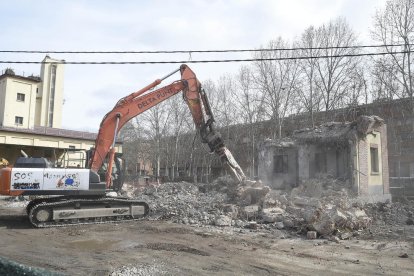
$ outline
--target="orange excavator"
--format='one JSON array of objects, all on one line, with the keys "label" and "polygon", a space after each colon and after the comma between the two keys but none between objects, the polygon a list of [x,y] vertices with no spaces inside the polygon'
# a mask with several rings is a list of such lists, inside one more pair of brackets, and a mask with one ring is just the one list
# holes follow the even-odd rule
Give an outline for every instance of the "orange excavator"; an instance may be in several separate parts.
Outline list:
[{"label": "orange excavator", "polygon": [[[113,177],[113,164],[115,164],[117,173],[123,171],[119,157],[115,150],[115,142],[118,134],[123,125],[136,116],[176,94],[182,91],[183,97],[189,108],[196,126],[200,134],[202,142],[207,144],[212,152],[218,154],[224,167],[235,180],[241,182],[246,180],[244,173],[225,145],[221,136],[214,128],[214,118],[206,95],[194,72],[184,63],[180,68],[162,78],[155,81],[142,89],[119,100],[111,111],[106,114],[101,123],[94,147],[88,156],[89,162],[88,168],[57,168],[53,166],[44,158],[19,157],[13,167],[0,168],[0,194],[13,196],[24,195],[53,195],[52,197],[38,198],[30,201],[27,207],[30,222],[36,227],[51,227],[82,224],[101,223],[128,220],[136,220],[146,216],[150,208],[146,202],[125,198],[108,196],[108,192],[121,189],[123,183],[122,178]],[[179,71],[181,75],[181,79],[159,89],[152,90],[164,80]],[[105,177],[105,181],[101,181],[99,172],[107,162]]]}]

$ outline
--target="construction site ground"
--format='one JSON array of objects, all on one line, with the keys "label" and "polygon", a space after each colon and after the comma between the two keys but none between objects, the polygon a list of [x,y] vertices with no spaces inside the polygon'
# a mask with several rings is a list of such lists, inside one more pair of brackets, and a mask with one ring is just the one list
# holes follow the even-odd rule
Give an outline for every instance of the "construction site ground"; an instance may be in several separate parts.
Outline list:
[{"label": "construction site ground", "polygon": [[390,239],[378,238],[331,241],[324,239],[309,240],[304,237],[284,230],[268,232],[255,229],[241,231],[237,228],[227,227],[193,226],[160,220],[156,221],[148,220],[115,224],[88,225],[43,229],[35,229],[30,225],[23,206],[11,206],[2,198],[0,202],[0,256],[25,265],[42,268],[65,275],[245,275],[410,275],[414,275],[413,248],[413,240],[400,238]]}]

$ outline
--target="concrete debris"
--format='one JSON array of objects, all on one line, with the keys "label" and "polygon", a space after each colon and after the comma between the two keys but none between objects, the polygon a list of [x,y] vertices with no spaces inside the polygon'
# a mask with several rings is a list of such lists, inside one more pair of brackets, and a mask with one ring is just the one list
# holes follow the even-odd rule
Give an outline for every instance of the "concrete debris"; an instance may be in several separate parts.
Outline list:
[{"label": "concrete debris", "polygon": [[123,266],[113,270],[110,274],[110,276],[133,276],[162,275],[174,275],[172,274],[178,275],[182,273],[178,268],[172,267],[163,263],[159,262],[159,260],[153,260],[153,264],[143,264],[136,266],[128,265],[130,266]]},{"label": "concrete debris", "polygon": [[262,221],[265,223],[271,223],[278,222],[283,220],[283,215],[285,212],[284,210],[279,207],[275,207],[271,208],[263,209],[261,212]]},{"label": "concrete debris", "polygon": [[13,196],[15,197],[10,197],[6,198],[6,202],[7,202],[6,206],[12,208],[21,208],[26,207],[29,202],[29,199],[22,196]]},{"label": "concrete debris", "polygon": [[353,232],[345,232],[343,233],[338,233],[338,237],[339,236],[341,240],[347,240],[354,236],[358,236],[357,232],[351,233]]},{"label": "concrete debris", "polygon": [[375,129],[384,124],[384,120],[381,118],[377,116],[359,116],[357,119],[357,131],[364,135],[368,133],[373,131]]},{"label": "concrete debris", "polygon": [[[167,183],[160,185],[155,191],[153,187],[148,187],[139,192],[135,192],[135,198],[147,201],[151,210],[148,219],[161,220],[168,220],[178,223],[199,226],[231,227],[249,229],[260,229],[272,231],[292,231],[308,237],[308,233],[316,232],[316,236],[335,241],[358,238],[388,236],[396,239],[399,234],[398,230],[413,224],[414,204],[388,203],[363,204],[354,202],[346,189],[335,188],[335,183],[322,185],[327,188],[320,194],[313,197],[309,196],[309,189],[299,187],[294,191],[288,193],[260,187],[256,190],[251,186],[245,189],[246,193],[261,191],[260,200],[249,200],[256,203],[246,205],[245,197],[239,197],[239,202],[228,192],[229,188],[223,187],[223,179],[219,186],[217,182],[210,184],[194,184],[185,182]],[[383,231],[384,224],[396,226],[392,232]]]},{"label": "concrete debris", "polygon": [[336,243],[339,243],[340,239],[339,237],[335,236],[330,236],[329,235],[328,240]]},{"label": "concrete debris", "polygon": [[367,116],[363,115],[359,116],[357,120],[353,122],[329,122],[316,127],[312,129],[311,128],[307,128],[294,131],[292,137],[294,141],[305,142],[316,142],[326,144],[332,143],[343,144],[347,144],[351,140],[355,140],[359,136],[364,136],[384,124],[384,120],[377,116]]},{"label": "concrete debris", "polygon": [[256,221],[252,221],[248,222],[245,226],[245,228],[252,229],[257,229],[259,227]]},{"label": "concrete debris", "polygon": [[232,204],[227,204],[223,206],[223,212],[227,215],[231,217],[232,219],[236,219],[238,216],[238,207],[236,205]]},{"label": "concrete debris", "polygon": [[275,228],[281,230],[279,229],[284,229],[285,227],[283,222],[281,221],[279,222],[275,222],[274,225]]},{"label": "concrete debris", "polygon": [[232,219],[229,217],[224,215],[220,215],[215,219],[214,224],[214,225],[223,227],[224,226],[231,226],[232,224]]},{"label": "concrete debris", "polygon": [[246,206],[241,209],[241,214],[244,218],[249,219],[258,217],[260,207],[258,206],[260,205],[249,205],[251,206]]},{"label": "concrete debris", "polygon": [[238,203],[240,205],[247,205],[258,204],[262,205],[265,197],[270,191],[270,187],[266,186],[265,186],[260,182],[262,181],[245,181],[243,186],[237,187],[237,193],[235,199]]},{"label": "concrete debris", "polygon": [[315,231],[308,231],[307,234],[307,239],[316,239],[317,237],[317,232]]}]

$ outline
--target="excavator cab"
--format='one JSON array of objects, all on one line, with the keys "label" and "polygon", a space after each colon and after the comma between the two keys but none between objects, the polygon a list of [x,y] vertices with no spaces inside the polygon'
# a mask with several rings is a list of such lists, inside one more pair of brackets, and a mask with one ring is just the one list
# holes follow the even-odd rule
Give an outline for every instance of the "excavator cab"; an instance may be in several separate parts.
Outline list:
[{"label": "excavator cab", "polygon": [[[116,192],[122,191],[121,190],[125,180],[125,159],[122,158],[122,153],[115,153],[115,157],[113,163],[111,174],[110,184],[110,189]],[[101,168],[99,169],[98,174],[102,182],[106,182],[108,164],[109,160],[110,159],[106,158]]]}]

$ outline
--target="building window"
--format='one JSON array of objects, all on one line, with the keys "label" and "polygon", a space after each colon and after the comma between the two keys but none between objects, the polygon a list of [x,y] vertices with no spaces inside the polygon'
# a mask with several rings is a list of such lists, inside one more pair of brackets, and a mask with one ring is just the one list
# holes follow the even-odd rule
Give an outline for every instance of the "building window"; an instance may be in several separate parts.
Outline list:
[{"label": "building window", "polygon": [[371,169],[371,173],[379,173],[379,163],[378,146],[376,145],[371,145],[370,147],[370,151]]},{"label": "building window", "polygon": [[23,125],[23,117],[15,116],[15,124],[18,125]]},{"label": "building window", "polygon": [[288,155],[275,155],[274,158],[274,172],[277,173],[288,173]]},{"label": "building window", "polygon": [[26,101],[25,100],[25,94],[21,93],[17,93],[17,101],[22,102]]},{"label": "building window", "polygon": [[48,123],[48,127],[53,127],[54,112],[55,104],[54,106],[55,98],[56,78],[56,73],[57,67],[56,65],[52,65],[51,67],[50,86],[49,104]]},{"label": "building window", "polygon": [[327,171],[327,156],[325,152],[319,152],[315,153],[315,172],[318,173],[326,173]]},{"label": "building window", "polygon": [[406,162],[400,162],[400,170],[399,177],[410,177],[410,163]]}]

